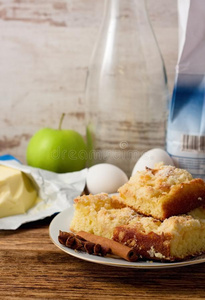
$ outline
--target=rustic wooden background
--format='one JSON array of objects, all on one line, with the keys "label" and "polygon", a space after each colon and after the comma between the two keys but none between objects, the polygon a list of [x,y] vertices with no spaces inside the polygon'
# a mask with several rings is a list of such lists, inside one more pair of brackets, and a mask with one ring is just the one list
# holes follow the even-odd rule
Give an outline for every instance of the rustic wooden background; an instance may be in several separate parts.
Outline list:
[{"label": "rustic wooden background", "polygon": [[[67,113],[62,127],[75,129],[85,135],[84,112],[84,86],[88,64],[102,18],[104,0],[0,0],[0,101],[1,105],[0,112],[0,155],[7,153],[14,155],[25,164],[25,153],[29,138],[39,129],[43,127],[57,127],[62,112]],[[178,43],[177,0],[147,0],[149,14],[165,63],[168,76],[170,94],[172,91],[175,73],[175,66],[177,61]]]}]

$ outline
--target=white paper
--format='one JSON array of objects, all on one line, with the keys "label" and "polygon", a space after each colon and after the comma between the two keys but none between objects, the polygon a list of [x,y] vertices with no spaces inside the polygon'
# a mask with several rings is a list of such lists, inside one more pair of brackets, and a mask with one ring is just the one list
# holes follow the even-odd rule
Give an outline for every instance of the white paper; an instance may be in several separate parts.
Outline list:
[{"label": "white paper", "polygon": [[205,27],[204,23],[205,9],[205,4],[204,0],[178,0],[179,22],[179,58],[177,68],[177,72],[187,74],[205,74],[205,61],[204,57],[205,49]]},{"label": "white paper", "polygon": [[17,229],[21,225],[28,222],[39,220],[52,215],[56,213],[60,212],[74,204],[73,203],[73,199],[81,194],[84,190],[86,181],[87,169],[83,169],[82,171],[66,173],[60,174],[20,164],[15,160],[10,160],[6,161],[0,161],[0,164],[6,166],[14,168],[19,170],[23,172],[32,180],[38,191],[39,196],[42,200],[30,209],[24,214],[0,218],[0,229],[11,230]]},{"label": "white paper", "polygon": [[178,0],[178,20],[179,38],[179,44],[178,59],[180,60],[181,55],[184,47],[186,36],[186,31],[188,18],[190,5],[190,0]]}]

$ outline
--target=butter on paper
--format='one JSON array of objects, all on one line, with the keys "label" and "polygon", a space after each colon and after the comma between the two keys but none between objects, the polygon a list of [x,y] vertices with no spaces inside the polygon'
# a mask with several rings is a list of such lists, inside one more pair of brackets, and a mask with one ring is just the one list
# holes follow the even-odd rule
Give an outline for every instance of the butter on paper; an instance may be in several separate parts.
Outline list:
[{"label": "butter on paper", "polygon": [[62,211],[67,208],[73,205],[73,199],[78,196],[83,192],[85,185],[86,181],[87,169],[82,169],[84,170],[76,172],[64,173],[60,174],[24,165],[21,164],[15,160],[10,160],[6,161],[0,161],[0,165],[7,166],[21,171],[25,173],[32,181],[38,192],[38,196],[43,200],[37,201],[35,205],[30,209],[26,213],[2,218],[0,218],[0,229],[9,230],[14,230],[21,226],[22,224],[42,219],[49,216]]},{"label": "butter on paper", "polygon": [[0,218],[7,217],[12,215],[23,214],[36,204],[36,202],[38,199],[38,195],[37,190],[28,176],[23,172],[14,168],[11,168],[6,166],[0,165]]}]

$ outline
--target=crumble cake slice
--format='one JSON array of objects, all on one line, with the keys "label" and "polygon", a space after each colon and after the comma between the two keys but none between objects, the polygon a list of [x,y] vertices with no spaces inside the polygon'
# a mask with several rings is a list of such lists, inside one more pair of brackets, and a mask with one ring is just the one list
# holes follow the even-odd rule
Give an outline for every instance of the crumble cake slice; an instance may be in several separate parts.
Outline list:
[{"label": "crumble cake slice", "polygon": [[172,216],[186,213],[205,204],[205,183],[201,178],[193,179],[191,174],[187,171],[173,166],[159,165],[154,169],[146,168],[146,171],[139,171],[125,184],[118,189],[120,196],[118,199],[121,203],[135,210],[139,213],[144,215],[153,217],[160,220],[164,220],[169,217]]}]

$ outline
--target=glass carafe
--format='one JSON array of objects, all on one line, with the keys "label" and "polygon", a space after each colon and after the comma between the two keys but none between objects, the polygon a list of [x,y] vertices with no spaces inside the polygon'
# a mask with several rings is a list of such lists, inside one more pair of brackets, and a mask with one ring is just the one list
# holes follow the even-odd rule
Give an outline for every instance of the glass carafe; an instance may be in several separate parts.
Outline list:
[{"label": "glass carafe", "polygon": [[146,5],[145,0],[106,0],[104,16],[98,39],[93,52],[87,76],[85,96],[86,110],[87,134],[87,139],[89,151],[89,165],[102,162],[111,163],[119,167],[123,170],[130,176],[132,170],[139,157],[146,151],[155,147],[165,148],[165,130],[166,126],[168,93],[166,75],[163,60],[147,14]]}]

